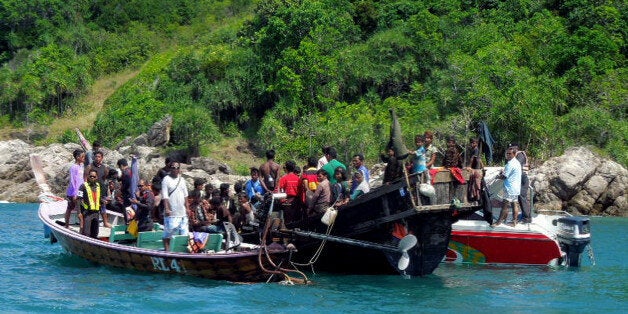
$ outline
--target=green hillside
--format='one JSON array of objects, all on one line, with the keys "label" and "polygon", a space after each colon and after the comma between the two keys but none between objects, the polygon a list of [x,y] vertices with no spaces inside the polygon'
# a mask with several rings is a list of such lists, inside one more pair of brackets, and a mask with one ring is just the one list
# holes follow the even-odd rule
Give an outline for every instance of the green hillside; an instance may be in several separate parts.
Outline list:
[{"label": "green hillside", "polygon": [[[414,135],[429,130],[437,132],[437,145],[442,145],[447,135],[454,135],[462,142],[472,135],[470,127],[480,120],[488,123],[498,144],[498,155],[509,142],[519,142],[536,160],[543,160],[573,145],[591,145],[624,165],[628,165],[628,73],[626,69],[628,12],[625,1],[598,0],[416,1],[281,0],[167,1],[162,0],[106,1],[0,0],[0,126],[7,128],[43,128],[62,118],[100,109],[92,128],[85,130],[89,138],[98,139],[111,147],[127,136],[137,135],[168,113],[174,116],[172,149],[185,149],[191,154],[203,154],[225,138],[246,138],[260,149],[275,148],[281,160],[299,159],[318,154],[322,145],[335,145],[344,161],[357,152],[363,152],[369,160],[375,160],[387,141],[389,123],[388,108],[396,108],[409,148]],[[124,84],[111,83],[114,89],[101,108],[83,98],[97,81],[134,71],[139,72]],[[74,140],[69,130],[61,135],[41,142]]]}]

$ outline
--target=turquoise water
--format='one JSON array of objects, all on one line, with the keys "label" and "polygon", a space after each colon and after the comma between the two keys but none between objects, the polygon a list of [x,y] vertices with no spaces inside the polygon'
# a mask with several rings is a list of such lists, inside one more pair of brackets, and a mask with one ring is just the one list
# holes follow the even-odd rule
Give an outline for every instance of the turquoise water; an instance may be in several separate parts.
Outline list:
[{"label": "turquoise water", "polygon": [[37,204],[0,204],[0,300],[2,312],[63,312],[118,313],[125,312],[250,313],[266,312],[279,313],[333,313],[344,312],[379,313],[437,313],[522,313],[625,312],[628,307],[628,266],[627,234],[628,218],[593,218],[592,229],[596,265],[592,266],[587,256],[583,257],[584,266],[579,269],[540,267],[501,267],[441,265],[434,274],[424,278],[405,279],[398,276],[343,276],[324,274],[309,275],[315,284],[307,286],[287,286],[276,284],[240,284],[171,275],[149,274],[100,266],[66,254],[58,244],[52,245],[43,236],[42,223],[37,219]]}]

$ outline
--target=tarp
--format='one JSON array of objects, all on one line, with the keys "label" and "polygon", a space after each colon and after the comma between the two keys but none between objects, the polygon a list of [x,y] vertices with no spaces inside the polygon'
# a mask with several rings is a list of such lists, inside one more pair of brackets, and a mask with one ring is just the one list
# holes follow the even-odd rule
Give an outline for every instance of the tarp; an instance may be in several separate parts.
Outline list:
[{"label": "tarp", "polygon": [[402,137],[401,128],[394,109],[390,109],[391,116],[392,120],[391,126],[390,137],[388,144],[386,148],[388,149],[392,148],[395,152],[395,156],[401,156],[408,153],[409,150],[406,147]]},{"label": "tarp", "polygon": [[[132,199],[136,199],[136,193],[138,189],[139,177],[139,164],[138,159],[134,154],[131,158],[131,197]],[[132,205],[133,209],[137,211],[137,205],[134,204]]]},{"label": "tarp", "polygon": [[490,165],[493,161],[493,146],[495,145],[495,141],[492,136],[487,125],[485,121],[480,121],[477,125],[476,132],[481,141],[481,152],[484,152],[487,161]]}]

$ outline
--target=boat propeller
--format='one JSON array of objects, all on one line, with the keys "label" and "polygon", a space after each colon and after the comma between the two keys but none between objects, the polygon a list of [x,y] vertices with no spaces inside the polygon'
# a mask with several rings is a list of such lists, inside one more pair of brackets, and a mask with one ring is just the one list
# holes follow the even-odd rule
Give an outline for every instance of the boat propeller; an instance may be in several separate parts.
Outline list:
[{"label": "boat propeller", "polygon": [[398,269],[403,271],[409,266],[410,260],[409,255],[407,251],[414,247],[417,243],[417,237],[411,234],[409,234],[400,240],[398,246],[398,250],[402,253],[397,265]]}]

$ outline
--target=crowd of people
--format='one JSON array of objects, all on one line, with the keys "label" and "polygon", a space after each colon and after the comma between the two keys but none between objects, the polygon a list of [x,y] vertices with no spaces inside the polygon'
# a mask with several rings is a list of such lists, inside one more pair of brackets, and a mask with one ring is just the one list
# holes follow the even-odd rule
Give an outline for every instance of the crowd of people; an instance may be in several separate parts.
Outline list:
[{"label": "crowd of people", "polygon": [[[168,251],[171,237],[178,234],[186,235],[190,232],[218,233],[225,232],[225,223],[232,225],[239,231],[258,226],[258,211],[267,192],[285,193],[286,197],[279,202],[286,222],[297,221],[322,214],[330,207],[338,207],[358,198],[370,191],[371,174],[361,153],[354,154],[349,168],[337,159],[338,154],[335,148],[330,146],[323,147],[321,158],[311,157],[301,168],[292,160],[286,161],[282,166],[275,161],[275,150],[266,151],[266,161],[258,167],[250,167],[250,179],[236,182],[233,187],[235,193],[230,194],[230,184],[224,183],[217,188],[203,179],[196,179],[192,190],[188,192],[187,184],[180,174],[180,163],[167,157],[164,167],[160,169],[150,181],[142,177],[135,183],[127,159],[117,160],[117,169],[111,169],[103,164],[103,155],[99,143],[95,142],[91,151],[75,150],[73,154],[74,162],[70,169],[70,180],[67,191],[68,205],[64,221],[68,228],[72,211],[78,211],[80,233],[96,238],[98,234],[99,214],[105,227],[110,227],[106,209],[122,214],[126,224],[135,219],[139,231],[153,230],[154,223],[162,223],[164,231],[164,247]],[[459,145],[454,137],[447,137],[447,147],[443,154],[433,145],[434,133],[428,131],[415,137],[416,148],[399,156],[391,146],[381,158],[386,163],[382,184],[390,184],[407,173],[416,175],[413,184],[432,182],[432,170],[437,168],[437,155],[441,156],[442,165],[454,174],[462,168],[470,169],[471,175],[468,186],[470,200],[478,200],[480,196],[483,163],[480,155],[478,139],[472,138],[465,150]],[[530,222],[530,208],[527,198],[527,176],[521,169],[527,166],[527,156],[514,145],[508,149],[508,163],[503,174],[507,195],[502,213],[495,225],[503,223],[508,208],[512,207],[516,217],[522,207],[522,222]]]}]

